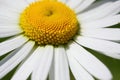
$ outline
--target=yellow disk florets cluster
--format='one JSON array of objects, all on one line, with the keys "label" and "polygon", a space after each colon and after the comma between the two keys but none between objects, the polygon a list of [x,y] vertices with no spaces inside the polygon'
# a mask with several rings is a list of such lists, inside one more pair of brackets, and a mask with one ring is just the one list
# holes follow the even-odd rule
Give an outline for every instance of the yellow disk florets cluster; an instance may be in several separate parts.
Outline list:
[{"label": "yellow disk florets cluster", "polygon": [[78,29],[78,22],[76,18],[76,16],[72,10],[64,4],[59,2],[51,1],[42,1],[40,2],[41,1],[30,4],[21,14],[20,19],[20,25],[23,30],[25,35],[36,42],[41,45],[51,44],[54,45],[59,45],[67,43],[76,33]]}]

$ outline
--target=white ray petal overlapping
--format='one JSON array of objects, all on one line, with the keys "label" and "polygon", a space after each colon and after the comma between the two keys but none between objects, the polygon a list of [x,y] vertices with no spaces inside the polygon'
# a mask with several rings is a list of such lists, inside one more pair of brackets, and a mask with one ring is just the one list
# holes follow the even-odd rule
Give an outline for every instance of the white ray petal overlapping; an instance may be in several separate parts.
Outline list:
[{"label": "white ray petal overlapping", "polygon": [[94,80],[94,79],[83,67],[79,64],[77,60],[75,60],[73,56],[68,52],[70,51],[67,51],[67,54],[69,61],[70,68],[76,80]]},{"label": "white ray petal overlapping", "polygon": [[[16,18],[19,17],[19,13],[16,11],[16,9],[8,7],[7,5],[4,5],[4,3],[0,5],[0,10],[1,12],[0,12],[0,17],[8,17],[9,19],[8,20],[11,20],[12,18]],[[4,2],[4,1],[3,1]],[[11,19],[10,18],[11,18]]]},{"label": "white ray petal overlapping", "polygon": [[28,41],[28,38],[27,38],[22,35],[15,37],[11,39],[9,39],[5,41],[0,43],[0,56],[1,56],[7,53],[8,52],[9,52],[21,46],[26,42]]},{"label": "white ray petal overlapping", "polygon": [[[70,0],[66,3],[70,8],[74,9],[78,7],[84,0]],[[73,5],[73,3],[74,3],[74,4]]]},{"label": "white ray petal overlapping", "polygon": [[83,0],[82,4],[80,5],[78,5],[80,6],[76,8],[75,11],[77,13],[81,12],[87,8],[94,2],[97,0]]},{"label": "white ray petal overlapping", "polygon": [[[29,59],[27,59],[21,64],[16,72],[12,78],[12,80],[26,80],[33,71],[36,66],[38,63],[36,62],[39,62],[39,58],[41,57],[41,54],[39,54],[43,52],[43,48],[42,47],[38,47],[28,58]],[[21,75],[21,73],[22,73],[22,74]],[[18,77],[19,77],[19,78],[18,79]]]},{"label": "white ray petal overlapping", "polygon": [[29,4],[32,3],[33,3],[38,0],[26,0]]},{"label": "white ray petal overlapping", "polygon": [[67,63],[67,58],[65,50],[63,46],[59,46],[58,48],[55,48],[55,58],[54,60],[55,64],[54,62],[55,66],[55,80],[70,80],[69,72],[68,61]]},{"label": "white ray petal overlapping", "polygon": [[[4,11],[4,7],[2,8],[0,8],[1,13],[0,14],[0,22],[1,24],[3,20],[10,21],[11,23],[18,23],[19,19],[18,21],[19,17],[19,14],[14,12],[15,11],[10,11],[6,9]],[[6,21],[6,23],[7,23],[7,22]],[[19,24],[17,24],[17,25],[18,25]]]},{"label": "white ray petal overlapping", "polygon": [[10,37],[11,36],[19,34],[23,32],[19,27],[15,26],[0,26],[0,38]]},{"label": "white ray petal overlapping", "polygon": [[32,80],[46,80],[47,78],[48,73],[50,69],[52,63],[53,53],[53,48],[54,50],[53,46],[48,45],[46,46],[45,47],[45,48],[43,52],[44,53],[39,54],[42,56],[40,57],[39,58],[39,62],[37,62],[37,65],[34,69],[32,75]]},{"label": "white ray petal overlapping", "polygon": [[67,0],[58,0],[59,2],[66,3],[69,1]]},{"label": "white ray petal overlapping", "polygon": [[[53,58],[49,72],[49,77],[48,75],[49,80],[55,80],[55,69],[54,65],[55,67],[54,60],[55,59]],[[54,57],[54,53],[53,56]]]},{"label": "white ray petal overlapping", "polygon": [[120,44],[118,43],[113,42],[105,40],[98,39],[94,38],[86,37],[82,36],[84,37],[80,36],[76,38],[78,39],[74,40],[79,43],[81,45],[88,48],[98,51],[102,52],[103,54],[114,58],[120,59],[120,49],[119,51],[120,47]]},{"label": "white ray petal overlapping", "polygon": [[[92,9],[95,10],[93,9],[100,8],[100,6],[106,5],[104,4],[109,5],[111,4],[115,1],[117,0],[100,0],[96,2],[95,2],[87,8],[84,12],[86,12],[91,10],[92,12]],[[107,3],[108,4],[106,4],[106,3]]]},{"label": "white ray petal overlapping", "polygon": [[[9,17],[12,16],[12,14],[11,16],[12,12],[9,16],[8,14],[4,15],[6,14],[2,15],[0,13],[0,29],[2,27],[3,28],[7,26],[8,26],[8,28],[12,27],[13,25],[13,27],[18,26],[18,22],[19,24],[18,19],[19,21],[18,16],[16,16],[14,15],[16,17]],[[6,13],[6,12],[5,11],[5,13]]]},{"label": "white ray petal overlapping", "polygon": [[[118,10],[120,6],[120,1],[119,0],[111,4],[111,2],[106,3],[99,7],[91,10],[87,12],[81,13],[83,14],[78,15],[78,18],[82,20],[80,21],[85,21],[86,22],[90,21],[94,21],[94,20],[103,18],[109,16],[113,15],[113,12],[115,14],[119,12],[120,10]],[[103,8],[104,8],[104,9],[103,10]]]},{"label": "white ray petal overlapping", "polygon": [[119,41],[120,39],[120,29],[118,28],[113,29],[115,28],[101,28],[99,29],[82,29],[81,31],[81,35],[84,36],[95,38],[103,39],[108,40],[112,40]]},{"label": "white ray petal overlapping", "polygon": [[93,28],[91,29],[98,28],[102,28],[112,26],[116,24],[119,24],[120,22],[120,15],[116,15],[108,17],[102,19],[96,20],[89,22],[81,24],[81,26],[84,30],[85,27],[86,29],[90,29]]},{"label": "white ray petal overlapping", "polygon": [[9,8],[13,9],[18,12],[21,12],[23,10],[29,5],[26,0],[15,0],[14,2],[11,0],[6,0],[1,4],[3,4]]},{"label": "white ray petal overlapping", "polygon": [[79,65],[80,63],[82,67],[83,66],[89,73],[95,77],[100,80],[111,80],[112,76],[111,74],[105,65],[101,62],[94,56],[79,45],[78,44],[73,42],[69,47],[68,51],[67,49],[68,54],[71,54],[79,63]]},{"label": "white ray petal overlapping", "polygon": [[35,43],[31,41],[30,41],[24,45],[21,49],[16,49],[16,50],[12,52],[2,60],[0,62],[0,79],[4,76],[19,64],[29,53],[32,49]]}]

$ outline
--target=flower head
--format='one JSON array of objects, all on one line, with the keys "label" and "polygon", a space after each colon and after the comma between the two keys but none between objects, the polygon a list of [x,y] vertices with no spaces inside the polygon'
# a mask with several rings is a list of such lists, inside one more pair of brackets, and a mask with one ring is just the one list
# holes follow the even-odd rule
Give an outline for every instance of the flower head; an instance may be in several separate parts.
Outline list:
[{"label": "flower head", "polygon": [[112,80],[112,75],[108,68],[98,59],[95,56],[85,49],[85,47],[98,51],[105,55],[113,58],[120,59],[119,51],[120,45],[114,41],[120,40],[120,28],[110,28],[110,26],[120,23],[120,14],[118,14],[120,11],[119,6],[120,8],[120,0],[113,1],[111,0],[103,0],[96,2],[96,0],[15,0],[13,3],[12,0],[1,1],[0,8],[0,39],[5,38],[7,39],[0,42],[0,56],[10,53],[6,56],[0,62],[0,80],[3,77],[13,69],[19,64],[21,64],[11,79],[12,80],[26,80],[31,74],[31,80],[45,80],[49,77],[49,80],[70,80],[69,71],[70,69],[73,74],[76,80],[94,80],[94,77],[101,80]]}]

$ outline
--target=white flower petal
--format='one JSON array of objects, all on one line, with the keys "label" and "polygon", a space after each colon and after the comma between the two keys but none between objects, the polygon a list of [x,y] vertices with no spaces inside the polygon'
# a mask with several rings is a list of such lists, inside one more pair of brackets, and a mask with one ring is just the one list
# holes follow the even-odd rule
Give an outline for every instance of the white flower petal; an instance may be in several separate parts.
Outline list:
[{"label": "white flower petal", "polygon": [[3,27],[0,26],[0,38],[2,38],[12,36],[23,32],[20,28],[16,27],[13,27],[15,28],[8,26],[10,27],[5,27],[1,26]]},{"label": "white flower petal", "polygon": [[15,32],[4,33],[0,33],[0,38],[3,38],[13,36],[21,33],[22,32],[17,32],[13,31]]},{"label": "white flower petal", "polygon": [[55,48],[55,58],[54,63],[55,61],[54,65],[55,63],[55,80],[70,80],[69,72],[68,61],[67,63],[67,58],[65,50],[63,46],[58,46],[60,47]]},{"label": "white flower petal", "polygon": [[97,8],[98,8],[98,7],[110,2],[111,3],[117,0],[100,0],[96,2],[91,5],[86,9],[85,8],[84,12],[87,11]]},{"label": "white flower petal", "polygon": [[19,14],[15,12],[7,10],[3,7],[4,8],[0,8],[1,13],[0,14],[0,22],[1,24],[3,20],[12,22],[13,23],[19,23],[16,21],[19,21]]},{"label": "white flower petal", "polygon": [[34,42],[31,42],[31,41],[27,43],[19,50],[20,51],[16,50],[14,51],[7,56],[2,60],[0,62],[0,79],[3,77],[14,68],[27,56],[33,47],[34,46]]},{"label": "white flower petal", "polygon": [[[11,9],[11,8],[3,4],[1,5],[0,6],[0,12],[1,10],[0,15],[0,25],[4,24],[4,25],[17,24],[18,26],[19,17],[20,13],[17,13],[14,9],[13,11],[14,8]],[[4,2],[4,1],[3,0],[3,2]]]},{"label": "white flower petal", "polygon": [[59,2],[66,3],[68,1],[66,0],[58,0]]},{"label": "white flower petal", "polygon": [[84,0],[80,6],[75,9],[76,14],[77,13],[81,12],[87,8],[94,2],[97,0]]},{"label": "white flower petal", "polygon": [[[118,10],[120,6],[120,1],[115,1],[117,2],[108,2],[102,5],[97,8],[91,10],[87,12],[83,13],[79,15],[78,14],[78,19],[81,19],[81,21],[87,22],[98,19],[103,18],[107,16],[113,15],[113,13],[120,11],[120,10]],[[111,5],[111,3],[112,3],[112,4]]]},{"label": "white flower petal", "polygon": [[16,29],[21,29],[19,25],[13,24],[15,25],[0,25],[0,29],[9,29],[7,30],[11,29],[9,30]]},{"label": "white flower petal", "polygon": [[[51,66],[49,73],[49,80],[55,80],[55,71],[54,64],[55,66],[54,62],[54,59],[55,58],[53,58]],[[53,56],[54,57],[54,53]]]},{"label": "white flower petal", "polygon": [[74,10],[74,9],[80,5],[84,0],[70,0],[65,4],[67,5]]},{"label": "white flower petal", "polygon": [[81,45],[89,48],[97,51],[103,52],[103,54],[104,54],[111,57],[120,59],[120,44],[114,42],[103,40],[93,38],[85,37],[79,36],[81,37],[77,37],[77,39],[75,41],[79,43]]},{"label": "white flower petal", "polygon": [[0,43],[0,56],[4,55],[5,54],[8,52],[13,50],[21,46],[26,42],[28,41],[28,38],[27,38],[22,35],[18,36],[14,38],[10,39]]},{"label": "white flower petal", "polygon": [[8,8],[14,9],[19,12],[21,12],[23,10],[29,5],[26,1],[27,0],[14,0],[16,1],[8,0],[4,0],[3,3],[3,5],[7,7]]},{"label": "white flower petal", "polygon": [[[117,1],[117,0],[116,1],[116,3],[111,6],[113,11],[112,11],[109,13],[107,14],[111,16],[114,15],[118,14],[120,11],[120,0]],[[116,7],[113,6],[117,5],[116,6]],[[118,7],[117,8],[117,6],[118,6]]]},{"label": "white flower petal", "polygon": [[29,4],[33,3],[34,2],[38,0],[26,0]]},{"label": "white flower petal", "polygon": [[[39,47],[28,57],[27,61],[26,59],[24,63],[23,61],[23,64],[20,65],[18,70],[17,71],[13,76],[11,80],[26,80],[32,72],[38,63],[39,61],[40,56],[41,58],[41,53],[42,53],[44,48],[43,47]],[[21,73],[22,73],[22,74],[21,75]]]},{"label": "white flower petal", "polygon": [[79,45],[76,43],[72,43],[70,46],[69,50],[68,48],[68,53],[72,55],[73,57],[74,55],[74,57],[87,71],[95,77],[100,80],[111,80],[112,76],[110,72],[105,65],[94,56]]},{"label": "white flower petal", "polygon": [[[1,10],[0,14],[0,18],[3,17],[7,17],[13,19],[19,16],[19,13],[14,9],[16,8],[10,8],[5,2],[4,0],[0,6],[0,12]],[[11,3],[11,2],[10,1],[10,3]]]},{"label": "white flower petal", "polygon": [[49,70],[51,66],[53,54],[53,46],[48,45],[46,46],[45,47],[44,53],[38,53],[42,55],[42,56],[43,57],[39,58],[39,62],[38,65],[34,70],[32,76],[32,80],[46,80]]},{"label": "white flower petal", "polygon": [[120,29],[119,28],[115,29],[117,28],[107,28],[93,29],[89,29],[85,28],[87,29],[81,29],[81,35],[84,36],[90,37],[103,39],[110,40],[120,40]]},{"label": "white flower petal", "polygon": [[[69,52],[68,50],[67,52],[68,59],[70,67],[70,68],[76,80],[94,80],[94,79],[83,67],[79,64],[77,60],[75,60],[75,59]],[[88,63],[88,65],[89,65],[89,64]]]},{"label": "white flower petal", "polygon": [[85,27],[86,29],[90,28],[88,29],[95,28],[99,28],[112,26],[116,24],[120,23],[120,15],[115,15],[113,16],[112,16],[105,18],[93,21],[85,23],[84,21],[81,25],[81,26],[84,30]]},{"label": "white flower petal", "polygon": [[[5,14],[7,13],[5,11],[4,15],[0,15],[0,27],[9,26],[13,26],[17,25],[18,27],[19,21],[18,16],[16,15],[11,15],[12,13],[9,15]],[[9,17],[9,16],[13,16],[14,17]],[[9,14],[9,13],[8,12],[8,14]],[[6,15],[7,15],[7,16],[6,17]]]}]

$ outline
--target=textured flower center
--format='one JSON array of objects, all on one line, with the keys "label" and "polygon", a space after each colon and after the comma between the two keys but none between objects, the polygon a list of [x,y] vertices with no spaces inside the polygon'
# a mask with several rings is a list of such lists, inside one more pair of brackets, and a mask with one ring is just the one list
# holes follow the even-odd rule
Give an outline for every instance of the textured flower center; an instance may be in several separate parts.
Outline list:
[{"label": "textured flower center", "polygon": [[30,4],[21,14],[20,17],[20,25],[23,30],[25,35],[30,39],[35,41],[36,42],[40,45],[45,45],[50,44],[55,45],[59,45],[67,43],[68,41],[72,39],[77,32],[79,27],[78,26],[78,21],[77,21],[75,13],[68,7],[64,4],[59,2],[51,1],[42,1],[40,2],[41,1]]}]

